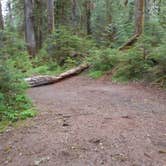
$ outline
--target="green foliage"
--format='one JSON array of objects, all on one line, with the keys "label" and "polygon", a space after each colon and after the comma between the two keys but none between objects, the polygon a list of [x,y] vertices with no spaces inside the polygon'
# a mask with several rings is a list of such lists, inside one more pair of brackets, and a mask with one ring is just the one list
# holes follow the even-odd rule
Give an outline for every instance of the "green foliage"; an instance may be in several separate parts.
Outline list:
[{"label": "green foliage", "polygon": [[95,46],[93,42],[92,41],[85,38],[82,38],[78,36],[73,34],[71,31],[67,30],[64,28],[59,28],[61,29],[57,29],[46,41],[43,49],[40,53],[42,56],[45,62],[52,63],[56,63],[61,66],[63,66],[67,64],[74,66],[80,64],[85,57],[89,54],[90,49]]},{"label": "green foliage", "polygon": [[30,110],[26,110],[20,113],[20,118],[23,120],[27,118],[28,116],[30,118],[35,116],[36,114],[37,113],[33,110],[29,109]]},{"label": "green foliage", "polygon": [[[24,41],[18,36],[18,34],[10,32],[2,31],[0,31],[0,53],[3,54],[3,59],[7,61],[7,65],[9,65],[21,72],[25,72],[31,68],[31,62],[30,62],[28,53],[27,53]],[[2,59],[2,56],[1,57]]]},{"label": "green foliage", "polygon": [[147,36],[142,36],[136,45],[131,49],[124,52],[120,52],[115,49],[103,49],[93,50],[91,53],[92,56],[88,58],[88,61],[92,64],[92,68],[89,75],[94,78],[97,78],[103,74],[107,71],[112,71],[112,77],[113,81],[117,81],[124,82],[136,80],[142,80],[150,82],[161,85],[162,87],[166,87],[166,58],[165,54],[166,50],[165,45],[165,40],[161,42],[159,46],[155,44],[157,46],[153,48],[152,47],[154,44],[155,39],[152,38]]},{"label": "green foliage", "polygon": [[165,42],[163,43],[158,47],[150,54],[149,58],[153,60],[154,64],[153,67],[150,68],[149,71],[151,77],[149,78],[152,82],[157,83],[164,87],[166,87],[166,54],[165,56],[166,50],[166,46],[165,48],[166,42]]},{"label": "green foliage", "polygon": [[89,76],[92,78],[96,79],[101,77],[103,74],[103,72],[101,71],[93,71],[93,70],[89,72]]},{"label": "green foliage", "polygon": [[101,71],[103,72],[111,70],[115,67],[119,60],[118,57],[119,53],[120,52],[114,49],[107,48],[105,49],[98,49],[92,50],[90,56],[89,55],[88,60],[92,65],[92,70],[97,71]]},{"label": "green foliage", "polygon": [[143,79],[144,74],[145,74],[150,66],[150,61],[148,64],[148,60],[144,58],[144,56],[142,54],[142,50],[141,50],[137,48],[134,48],[129,51],[130,52],[125,53],[124,52],[122,57],[120,57],[119,63],[116,67],[115,73],[114,74],[113,79],[120,81],[136,80]]},{"label": "green foliage", "polygon": [[21,113],[24,111],[28,110],[32,107],[29,99],[26,97],[25,92],[27,86],[22,80],[24,74],[21,72],[25,72],[30,67],[31,67],[25,48],[20,39],[18,39],[16,35],[8,32],[0,31],[0,46],[1,44],[0,51],[0,121],[4,120],[8,120],[15,121],[21,118]]}]

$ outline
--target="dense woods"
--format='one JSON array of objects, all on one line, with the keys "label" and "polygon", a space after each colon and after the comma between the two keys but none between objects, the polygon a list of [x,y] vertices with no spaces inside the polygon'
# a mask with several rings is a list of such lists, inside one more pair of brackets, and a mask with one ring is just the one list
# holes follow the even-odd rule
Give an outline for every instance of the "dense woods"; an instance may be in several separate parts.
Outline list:
[{"label": "dense woods", "polygon": [[166,30],[166,0],[55,0],[23,0],[1,0],[0,3],[0,121],[6,119],[14,121],[35,115],[30,102],[25,93],[27,86],[23,80],[27,77],[42,75],[50,75],[55,76],[74,67],[78,66],[84,62],[90,64],[90,68],[87,73],[90,77],[97,78],[109,72],[112,80],[116,82],[141,81],[164,88],[166,87]]}]

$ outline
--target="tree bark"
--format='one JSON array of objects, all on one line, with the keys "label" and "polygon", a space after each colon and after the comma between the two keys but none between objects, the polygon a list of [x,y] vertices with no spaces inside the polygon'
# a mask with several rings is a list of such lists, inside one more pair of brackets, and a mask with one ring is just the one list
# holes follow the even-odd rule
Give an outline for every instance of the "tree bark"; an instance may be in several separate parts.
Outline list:
[{"label": "tree bark", "polygon": [[150,0],[145,0],[145,22],[148,21],[149,21],[150,15]]},{"label": "tree bark", "polygon": [[144,17],[145,5],[145,0],[135,0],[135,32],[133,36],[124,44],[118,49],[121,50],[122,50],[130,48],[137,40],[139,36],[143,33],[144,27],[144,19],[145,15]]},{"label": "tree bark", "polygon": [[108,0],[106,0],[106,15],[108,24],[111,24],[112,22],[112,1]]},{"label": "tree bark", "polygon": [[135,11],[136,9],[135,16],[135,29],[136,27],[135,31],[135,35],[136,34],[140,36],[142,34],[144,27],[143,29],[144,25],[144,16],[145,4],[145,0],[135,0],[135,9],[136,7]]},{"label": "tree bark", "polygon": [[86,14],[86,23],[87,31],[87,35],[91,35],[92,31],[91,30],[91,0],[86,0],[85,4]]},{"label": "tree bark", "polygon": [[1,0],[0,1],[0,29],[3,30],[4,28],[3,16],[2,11],[2,7]]},{"label": "tree bark", "polygon": [[54,31],[54,0],[47,0],[47,8],[48,22],[48,32],[51,33]]},{"label": "tree bark", "polygon": [[63,73],[58,76],[36,76],[28,78],[25,79],[25,80],[29,85],[31,87],[36,87],[46,85],[55,83],[60,81],[66,78],[70,77],[74,75],[76,75],[80,73],[89,67],[89,65],[87,64],[83,64],[77,67],[67,71]]},{"label": "tree bark", "polygon": [[27,46],[28,51],[31,56],[35,56],[36,52],[36,46],[35,33],[34,29],[33,14],[33,0],[24,0],[24,4],[25,20],[25,35]]},{"label": "tree bark", "polygon": [[77,0],[71,0],[72,6],[72,24],[74,27],[75,29],[77,25]]},{"label": "tree bark", "polygon": [[36,45],[36,49],[38,50],[42,48],[43,38],[43,23],[45,11],[45,8],[44,7],[46,6],[45,2],[42,1],[44,0],[39,0],[35,1],[36,14],[35,17],[35,35]]},{"label": "tree bark", "polygon": [[12,31],[14,22],[12,12],[11,0],[8,0],[7,4],[8,12],[8,23]]}]

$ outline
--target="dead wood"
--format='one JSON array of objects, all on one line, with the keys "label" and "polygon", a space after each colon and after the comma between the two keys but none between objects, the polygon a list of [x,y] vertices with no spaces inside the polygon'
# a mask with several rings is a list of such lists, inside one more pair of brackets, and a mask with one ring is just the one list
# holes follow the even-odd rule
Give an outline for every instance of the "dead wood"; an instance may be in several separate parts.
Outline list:
[{"label": "dead wood", "polygon": [[71,77],[71,76],[76,75],[80,73],[89,67],[89,65],[87,64],[83,64],[75,68],[69,70],[63,73],[58,76],[56,76],[42,75],[30,77],[25,79],[25,80],[28,84],[31,87],[35,87],[51,84],[58,82],[66,78]]}]

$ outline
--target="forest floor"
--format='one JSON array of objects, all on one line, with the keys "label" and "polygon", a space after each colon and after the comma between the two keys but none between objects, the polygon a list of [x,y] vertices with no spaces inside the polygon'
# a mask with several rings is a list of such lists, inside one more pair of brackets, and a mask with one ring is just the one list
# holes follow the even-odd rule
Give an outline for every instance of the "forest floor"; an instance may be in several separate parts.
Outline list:
[{"label": "forest floor", "polygon": [[10,128],[4,133],[0,135],[0,165],[19,166],[31,166],[35,165],[48,166],[132,166],[166,166],[166,93],[162,90],[147,87],[137,84],[114,84],[109,81],[102,79],[98,80],[94,80],[84,76],[77,76],[55,84],[48,86],[33,88],[27,91],[29,95],[33,100],[39,111],[39,113],[35,118],[27,120],[25,125],[16,129]]}]

